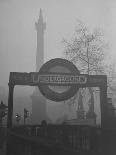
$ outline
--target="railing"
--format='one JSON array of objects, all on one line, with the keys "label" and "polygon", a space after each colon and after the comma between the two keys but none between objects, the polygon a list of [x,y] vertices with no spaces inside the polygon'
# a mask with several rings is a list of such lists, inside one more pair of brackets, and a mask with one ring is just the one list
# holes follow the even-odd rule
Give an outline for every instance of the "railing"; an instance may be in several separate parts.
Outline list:
[{"label": "railing", "polygon": [[[32,148],[33,145],[35,149],[36,144],[40,145],[41,147],[54,148],[59,148],[66,151],[70,150],[80,152],[87,152],[98,151],[99,149],[99,145],[98,147],[99,141],[100,129],[98,129],[94,127],[87,126],[71,125],[54,125],[48,124],[50,125],[43,124],[45,125],[26,126],[22,126],[16,127],[9,131],[9,142],[12,141],[12,144],[15,145],[24,145]],[[7,144],[11,147],[10,148],[12,147],[11,144]]]}]

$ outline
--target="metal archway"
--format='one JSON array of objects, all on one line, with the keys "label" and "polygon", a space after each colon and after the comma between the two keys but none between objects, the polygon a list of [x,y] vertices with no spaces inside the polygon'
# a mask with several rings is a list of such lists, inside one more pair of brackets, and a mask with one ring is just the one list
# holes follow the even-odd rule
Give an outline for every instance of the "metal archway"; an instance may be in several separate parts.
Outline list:
[{"label": "metal archway", "polygon": [[[100,98],[101,116],[101,127],[103,128],[107,127],[108,123],[107,118],[108,117],[107,114],[107,76],[103,75],[92,75],[82,74],[78,74],[78,72],[74,74],[75,73],[62,73],[64,74],[58,73],[53,73],[53,74],[48,72],[46,75],[46,73],[38,72],[40,73],[34,72],[26,73],[12,72],[10,73],[9,82],[9,90],[8,107],[8,111],[7,126],[9,129],[12,128],[12,124],[13,108],[13,93],[15,85],[21,85],[36,86],[43,87],[47,85],[68,85],[68,84],[73,87],[75,87],[75,84],[78,88],[89,87],[99,87],[100,89]],[[62,79],[58,80],[60,79],[53,81],[55,75],[55,77],[57,76],[61,78]],[[69,79],[65,81],[64,79],[66,79],[63,77],[67,77],[67,76],[72,78],[67,78]],[[56,65],[59,60],[57,58]],[[75,89],[75,90],[74,94],[78,89]],[[47,93],[45,92],[46,95],[45,95],[47,98]],[[68,92],[67,95],[68,97],[68,93],[71,93],[67,91]],[[56,96],[58,97],[57,93]],[[49,80],[52,79],[52,81]],[[47,81],[46,79],[47,76]],[[41,79],[43,78],[44,80]],[[34,80],[37,79],[39,80]],[[63,82],[62,80],[63,78]],[[46,90],[45,88],[44,90]],[[43,94],[44,96],[44,93]]]}]

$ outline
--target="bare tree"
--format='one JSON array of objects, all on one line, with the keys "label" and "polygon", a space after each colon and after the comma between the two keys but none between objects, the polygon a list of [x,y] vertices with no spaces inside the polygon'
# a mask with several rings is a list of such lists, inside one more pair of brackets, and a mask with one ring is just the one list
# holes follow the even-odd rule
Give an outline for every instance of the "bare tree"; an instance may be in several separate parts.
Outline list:
[{"label": "bare tree", "polygon": [[103,74],[104,70],[103,66],[102,64],[105,56],[104,49],[106,49],[107,44],[104,43],[102,31],[101,33],[100,29],[93,29],[95,30],[91,33],[87,27],[80,21],[78,21],[78,25],[77,25],[73,39],[71,41],[67,41],[65,38],[63,41],[63,43],[65,47],[64,56],[65,54],[66,59],[70,60],[72,62],[77,65],[81,73],[86,73],[90,75],[91,74]]},{"label": "bare tree", "polygon": [[[97,28],[92,31],[94,32],[90,32],[90,31],[84,23],[80,21],[78,21],[73,39],[69,41],[68,41],[65,39],[63,39],[63,44],[65,48],[64,53],[64,57],[75,64],[80,71],[80,73],[85,74],[91,75],[100,74],[104,74],[104,67],[103,62],[105,58],[106,53],[107,45],[104,41],[104,37],[103,34],[100,29]],[[77,94],[69,101],[70,105],[72,102],[74,105]],[[91,88],[89,88],[89,91],[91,95],[91,99],[93,99],[93,92]],[[93,102],[93,100],[90,101]]]}]

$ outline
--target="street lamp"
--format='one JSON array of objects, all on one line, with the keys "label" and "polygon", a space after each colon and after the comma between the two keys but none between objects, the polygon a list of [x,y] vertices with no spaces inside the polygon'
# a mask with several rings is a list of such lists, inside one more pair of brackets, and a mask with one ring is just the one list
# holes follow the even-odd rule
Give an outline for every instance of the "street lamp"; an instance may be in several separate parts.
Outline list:
[{"label": "street lamp", "polygon": [[18,124],[21,119],[21,117],[17,112],[15,116],[15,117],[17,124]]}]

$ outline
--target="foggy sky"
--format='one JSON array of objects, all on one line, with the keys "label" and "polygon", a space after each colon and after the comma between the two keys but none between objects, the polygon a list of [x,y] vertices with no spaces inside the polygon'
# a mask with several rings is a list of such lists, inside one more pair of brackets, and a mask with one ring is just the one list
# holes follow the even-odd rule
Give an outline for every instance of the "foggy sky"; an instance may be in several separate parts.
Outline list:
[{"label": "foggy sky", "polygon": [[[45,38],[45,61],[46,61],[52,58],[58,57],[62,57],[62,53],[64,49],[61,42],[63,38],[71,39],[73,35],[75,28],[76,24],[76,20],[79,19],[83,21],[91,30],[96,27],[100,27],[104,31],[105,37],[109,44],[109,52],[111,56],[115,59],[116,55],[115,53],[116,49],[116,42],[115,44],[116,36],[116,0],[48,0],[0,0],[0,86],[8,90],[8,80],[10,72],[30,72],[35,71],[36,67],[35,64],[36,64],[35,60],[36,52],[36,36],[35,23],[39,17],[39,11],[42,7],[43,18],[46,23]],[[20,91],[21,95],[27,94],[27,90],[32,91],[29,87],[25,90],[23,87]]]},{"label": "foggy sky", "polygon": [[76,19],[79,19],[86,23],[90,29],[95,28],[93,27],[98,27],[102,28],[105,33],[106,38],[110,44],[110,48],[109,52],[115,54],[116,44],[115,46],[116,34],[116,29],[115,31],[116,23],[116,4],[115,0],[70,0],[49,0],[51,1],[43,0],[0,0],[0,85],[4,85],[7,87],[9,72],[11,71],[28,72],[35,71],[35,64],[36,42],[36,36],[35,23],[39,17],[39,11],[42,7],[44,21],[45,21],[47,26],[45,33],[45,61],[55,57],[62,57],[63,45],[61,44],[62,38],[70,39],[73,35],[76,24]]}]

